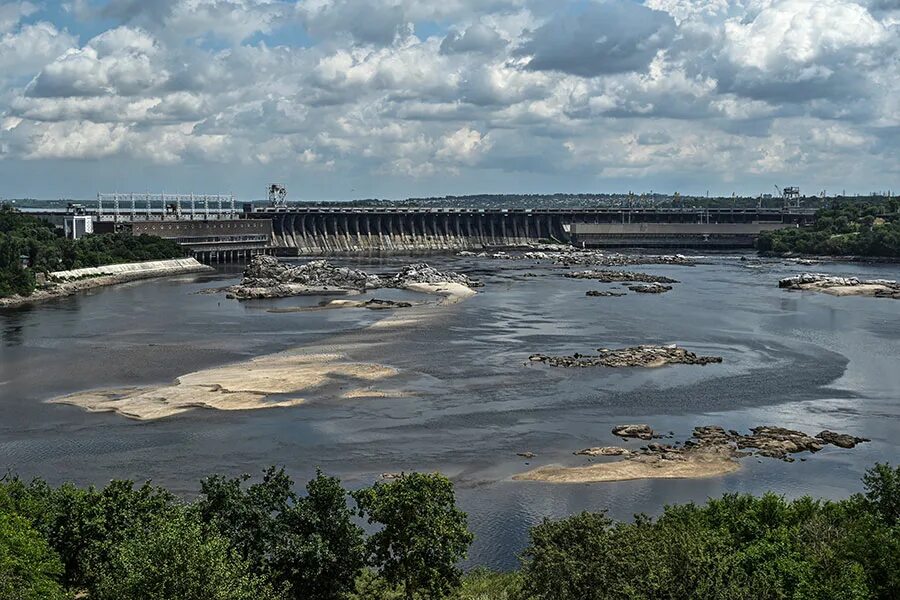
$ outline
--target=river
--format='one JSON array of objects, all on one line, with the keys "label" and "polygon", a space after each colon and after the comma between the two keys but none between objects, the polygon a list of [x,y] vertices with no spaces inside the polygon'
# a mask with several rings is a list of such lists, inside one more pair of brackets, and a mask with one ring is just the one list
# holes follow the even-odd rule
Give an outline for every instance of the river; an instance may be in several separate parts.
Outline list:
[{"label": "river", "polygon": [[[0,468],[55,483],[102,484],[113,478],[149,479],[186,496],[197,493],[199,480],[210,473],[260,473],[266,465],[281,464],[301,484],[320,467],[352,488],[370,484],[384,472],[438,469],[452,478],[476,536],[470,562],[500,568],[514,567],[532,524],[584,510],[604,510],[623,520],[640,511],[657,515],[665,504],[707,499],[730,491],[839,498],[861,490],[860,476],[876,461],[897,461],[900,411],[900,304],[894,300],[781,291],[777,279],[808,270],[900,280],[900,266],[828,263],[810,267],[784,261],[742,261],[735,254],[703,257],[699,266],[648,265],[632,268],[681,280],[668,294],[590,299],[584,291],[616,286],[563,278],[564,268],[547,264],[454,257],[428,257],[430,265],[467,273],[485,282],[478,295],[404,327],[369,327],[377,321],[405,314],[357,309],[272,313],[269,309],[315,303],[315,298],[239,302],[199,291],[236,282],[240,270],[223,266],[215,273],[136,282],[0,313]],[[330,387],[300,406],[231,412],[200,409],[156,421],[133,421],[112,413],[90,413],[78,407],[47,403],[47,399],[84,390],[168,383],[187,372],[298,347],[313,347],[395,367],[409,393],[401,397],[343,399]],[[873,439],[849,451],[831,446],[802,462],[745,459],[741,471],[718,478],[698,480],[654,480],[564,485],[513,481],[510,476],[542,464],[586,464],[571,452],[589,446],[617,444],[609,429],[628,422],[644,422],[684,440],[695,425],[714,424],[740,430],[769,423],[815,433],[825,428]],[[665,367],[658,369],[559,369],[526,363],[530,353],[567,354],[641,343],[677,343],[699,353],[724,356],[722,365]],[[366,270],[387,271],[418,258],[342,260]],[[422,299],[409,292],[390,290],[369,294],[381,298]],[[538,455],[529,461],[515,455],[526,450]]]}]

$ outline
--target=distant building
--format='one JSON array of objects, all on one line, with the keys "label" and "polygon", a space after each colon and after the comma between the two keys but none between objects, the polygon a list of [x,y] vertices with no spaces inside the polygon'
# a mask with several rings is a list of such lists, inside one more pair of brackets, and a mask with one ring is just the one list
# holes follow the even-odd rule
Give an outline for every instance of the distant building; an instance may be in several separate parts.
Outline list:
[{"label": "distant building", "polygon": [[89,215],[70,214],[65,216],[64,223],[65,236],[70,239],[79,239],[85,235],[93,233],[93,218]]}]

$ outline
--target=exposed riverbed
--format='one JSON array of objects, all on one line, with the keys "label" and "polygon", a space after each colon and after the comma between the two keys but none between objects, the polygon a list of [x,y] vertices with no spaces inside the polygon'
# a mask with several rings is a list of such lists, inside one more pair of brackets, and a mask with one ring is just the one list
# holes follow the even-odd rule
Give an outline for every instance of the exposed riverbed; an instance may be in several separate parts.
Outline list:
[{"label": "exposed riverbed", "polygon": [[[301,297],[239,302],[199,291],[236,284],[240,270],[136,282],[0,313],[0,468],[56,482],[103,483],[114,477],[148,478],[187,494],[196,492],[200,478],[212,472],[257,473],[268,464],[284,464],[300,483],[320,466],[352,486],[368,485],[384,472],[439,469],[455,479],[461,503],[477,536],[471,559],[494,567],[512,566],[529,527],[545,517],[604,508],[620,519],[637,512],[659,513],[663,505],[741,490],[840,497],[859,490],[861,473],[875,461],[897,460],[900,416],[900,305],[889,299],[835,296],[778,289],[778,280],[811,268],[780,260],[744,261],[725,255],[701,259],[699,266],[645,265],[633,270],[680,281],[671,292],[610,298],[586,296],[599,282],[564,277],[566,267],[528,260],[501,261],[469,257],[427,257],[433,267],[467,273],[485,284],[478,294],[452,305],[415,291],[390,289],[354,296],[412,303],[413,307],[387,311],[358,308],[299,311],[331,298]],[[714,424],[741,430],[766,423],[815,432],[826,429],[872,438],[853,450],[827,447],[803,463],[746,458],[738,471],[702,479],[662,479],[584,484],[515,481],[512,476],[544,465],[586,466],[617,458],[573,456],[579,448],[621,444],[610,432],[614,425],[638,421],[685,438],[695,426]],[[171,388],[178,377],[222,372],[217,369],[299,349],[307,356],[327,357],[332,369],[324,380],[301,372],[302,386],[277,389],[271,402],[284,405],[257,410],[218,410],[196,406],[153,421],[136,421],[111,412],[89,412],[80,407],[48,403],[52,398],[107,390]],[[701,355],[723,356],[721,365],[667,365],[657,369],[560,369],[527,361],[533,353],[564,356],[585,350],[676,343]],[[877,279],[900,279],[900,265],[821,264],[815,271]],[[371,272],[387,272],[420,259],[335,261]],[[627,290],[619,284],[602,284],[605,290]]]}]

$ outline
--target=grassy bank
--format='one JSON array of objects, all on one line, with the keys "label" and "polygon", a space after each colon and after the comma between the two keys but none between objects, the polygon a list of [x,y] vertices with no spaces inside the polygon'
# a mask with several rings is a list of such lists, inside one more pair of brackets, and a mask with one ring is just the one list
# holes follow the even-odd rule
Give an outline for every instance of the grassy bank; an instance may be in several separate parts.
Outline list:
[{"label": "grassy bank", "polygon": [[463,514],[456,506],[452,483],[439,474],[408,474],[391,481],[348,492],[335,479],[319,473],[300,495],[284,471],[270,467],[260,481],[214,476],[202,481],[198,498],[184,503],[162,488],[116,480],[104,488],[51,487],[40,481],[28,482],[8,477],[0,483],[0,598],[23,600],[81,598],[96,600],[615,600],[624,599],[745,600],[886,600],[900,597],[900,469],[878,464],[864,476],[865,492],[837,502],[805,498],[789,501],[777,496],[726,495],[702,504],[669,505],[658,519],[637,514],[631,522],[615,522],[602,513],[583,513],[559,520],[546,520],[532,528],[518,571],[498,573],[477,569],[464,574],[457,568],[473,539]]}]

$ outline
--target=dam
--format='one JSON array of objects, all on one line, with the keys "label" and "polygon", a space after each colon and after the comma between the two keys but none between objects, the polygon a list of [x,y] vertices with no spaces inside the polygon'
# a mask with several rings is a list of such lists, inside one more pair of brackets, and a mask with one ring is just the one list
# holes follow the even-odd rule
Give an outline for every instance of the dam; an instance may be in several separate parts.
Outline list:
[{"label": "dam", "polygon": [[629,208],[534,209],[516,208],[505,209],[388,207],[292,206],[254,207],[246,205],[244,218],[269,220],[272,225],[271,248],[281,255],[295,255],[408,251],[451,251],[522,246],[541,243],[562,242],[588,247],[619,246],[672,247],[751,247],[756,237],[764,231],[812,223],[815,211],[795,208],[754,209]]}]

